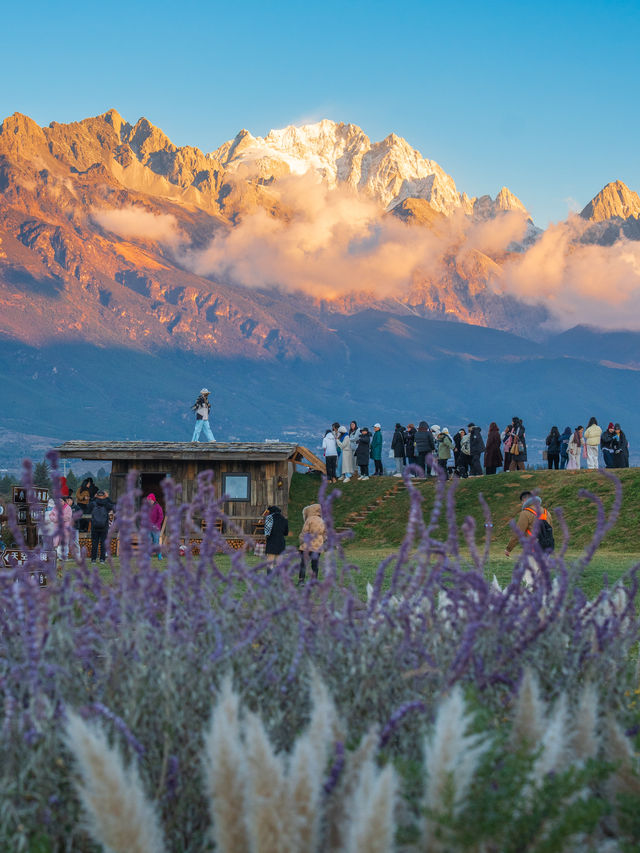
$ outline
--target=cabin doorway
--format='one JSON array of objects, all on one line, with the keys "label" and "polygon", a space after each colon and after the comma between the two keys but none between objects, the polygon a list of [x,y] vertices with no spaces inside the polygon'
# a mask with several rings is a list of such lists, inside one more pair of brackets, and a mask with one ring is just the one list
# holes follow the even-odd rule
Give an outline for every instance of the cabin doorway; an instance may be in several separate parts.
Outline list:
[{"label": "cabin doorway", "polygon": [[145,500],[149,494],[154,494],[158,503],[160,504],[164,513],[166,510],[165,501],[161,485],[167,474],[164,472],[158,472],[156,473],[143,473],[139,475],[139,487],[141,491],[141,501]]}]

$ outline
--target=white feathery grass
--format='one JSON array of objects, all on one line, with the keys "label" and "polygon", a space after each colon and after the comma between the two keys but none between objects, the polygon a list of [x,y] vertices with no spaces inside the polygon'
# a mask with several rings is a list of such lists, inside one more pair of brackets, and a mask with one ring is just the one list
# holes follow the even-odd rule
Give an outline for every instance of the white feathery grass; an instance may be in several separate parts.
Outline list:
[{"label": "white feathery grass", "polygon": [[599,740],[597,732],[598,720],[598,694],[594,684],[588,682],[581,691],[572,724],[571,749],[575,761],[582,763],[591,758],[595,758],[599,749]]},{"label": "white feathery grass", "polygon": [[261,720],[256,714],[249,714],[246,721],[245,736],[245,744],[247,764],[247,785],[248,799],[246,813],[250,850],[254,853],[287,853],[294,850],[293,839],[296,833],[292,830],[288,806],[288,791],[283,758],[275,753]]},{"label": "white feathery grass", "polygon": [[494,572],[491,585],[492,589],[500,593],[503,593],[503,590]]},{"label": "white feathery grass", "polygon": [[340,782],[328,801],[325,811],[327,829],[326,850],[342,850],[346,844],[351,822],[351,815],[349,811],[349,805],[355,792],[361,786],[363,777],[366,777],[366,769],[368,762],[372,761],[377,750],[379,739],[379,732],[377,727],[373,725],[363,737],[357,749],[345,756],[345,764]]},{"label": "white feathery grass", "polygon": [[488,746],[478,735],[466,733],[473,718],[467,714],[462,688],[457,685],[439,705],[433,732],[425,741],[425,767],[427,775],[424,803],[426,811],[441,812],[450,806],[454,814],[461,809],[479,763]]},{"label": "white feathery grass", "polygon": [[514,743],[532,747],[542,739],[546,724],[545,717],[546,707],[540,695],[539,683],[535,674],[531,668],[526,668],[523,677],[516,699],[511,738]]},{"label": "white feathery grass", "polygon": [[539,744],[541,748],[541,753],[534,763],[532,771],[532,780],[535,785],[541,784],[549,773],[565,767],[570,751],[570,742],[567,732],[567,723],[568,711],[566,694],[562,694],[555,704]]},{"label": "white feathery grass", "polygon": [[615,764],[617,768],[607,782],[613,794],[624,793],[640,797],[640,777],[633,747],[619,723],[613,717],[608,717],[605,724],[605,734],[604,743],[605,759]]},{"label": "white feathery grass", "polygon": [[352,794],[349,805],[350,821],[343,850],[347,853],[391,853],[394,844],[395,830],[394,814],[396,799],[397,781],[393,766],[389,764],[379,773],[373,759],[369,759],[362,765],[359,777],[359,784]]},{"label": "white feathery grass", "polygon": [[203,762],[206,789],[213,826],[212,833],[216,848],[226,853],[248,850],[249,846],[245,821],[246,799],[246,763],[242,741],[239,713],[239,698],[232,688],[231,679],[227,678],[223,683],[217,705],[212,714],[209,728],[205,734]]},{"label": "white feathery grass", "polygon": [[311,702],[312,710],[310,723],[305,733],[299,737],[294,747],[288,766],[288,786],[289,808],[293,841],[293,849],[301,851],[313,851],[317,849],[320,833],[322,784],[333,734],[337,727],[337,715],[336,710],[325,684],[312,667],[311,676]]},{"label": "white feathery grass", "polygon": [[77,715],[70,712],[66,727],[66,738],[68,746],[76,761],[81,779],[77,786],[78,794],[86,815],[88,831],[95,842],[111,853],[162,853],[165,848],[162,830],[155,808],[146,796],[136,768],[132,765],[126,768],[118,751],[109,746],[106,736],[101,728],[87,724]]}]

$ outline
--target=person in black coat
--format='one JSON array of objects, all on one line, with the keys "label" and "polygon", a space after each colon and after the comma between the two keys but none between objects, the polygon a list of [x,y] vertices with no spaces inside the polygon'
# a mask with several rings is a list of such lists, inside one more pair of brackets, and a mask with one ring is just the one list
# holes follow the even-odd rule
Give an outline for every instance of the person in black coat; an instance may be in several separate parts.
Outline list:
[{"label": "person in black coat", "polygon": [[559,469],[560,455],[560,451],[562,440],[557,426],[552,426],[549,434],[546,439],[548,469],[554,468],[557,470]]},{"label": "person in black coat", "polygon": [[470,476],[482,476],[483,472],[481,457],[485,450],[485,444],[481,434],[481,428],[473,423],[468,424],[470,439],[469,444],[471,461],[470,466]]},{"label": "person in black coat", "polygon": [[289,532],[288,519],[283,516],[280,507],[273,505],[268,507],[268,514],[265,519],[264,530],[266,538],[266,546],[265,551],[268,563],[274,564],[277,557],[285,550],[286,544],[285,538]]},{"label": "person in black coat", "polygon": [[396,423],[394,432],[391,444],[391,448],[393,452],[396,469],[394,476],[402,476],[403,465],[405,454],[405,431],[400,423]]},{"label": "person in black coat", "polygon": [[418,463],[415,440],[417,432],[413,423],[409,423],[404,434],[405,448],[405,457],[408,465],[417,465]]},{"label": "person in black coat", "polygon": [[88,508],[91,520],[91,562],[95,562],[99,551],[99,561],[104,564],[106,557],[106,550],[105,543],[111,520],[111,515],[114,509],[114,505],[107,492],[101,490],[96,493],[95,498],[90,502]]},{"label": "person in black coat", "polygon": [[369,467],[370,449],[371,437],[367,427],[362,427],[360,431],[360,436],[357,443],[355,457],[360,470],[359,480],[369,480]]},{"label": "person in black coat", "polygon": [[620,424],[616,423],[614,427],[614,433],[612,442],[613,458],[613,468],[629,468],[629,455],[628,442],[624,432],[621,428]]},{"label": "person in black coat", "polygon": [[418,428],[415,435],[415,442],[417,462],[424,471],[426,477],[430,477],[431,473],[431,466],[427,461],[427,456],[435,454],[435,444],[431,430],[427,422],[423,420],[419,424]]}]

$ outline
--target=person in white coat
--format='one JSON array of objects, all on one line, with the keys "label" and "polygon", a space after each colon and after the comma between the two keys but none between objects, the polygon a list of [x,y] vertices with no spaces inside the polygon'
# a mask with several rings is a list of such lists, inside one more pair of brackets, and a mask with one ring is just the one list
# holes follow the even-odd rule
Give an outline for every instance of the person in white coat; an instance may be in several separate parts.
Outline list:
[{"label": "person in white coat", "polygon": [[337,445],[335,436],[332,430],[328,429],[325,434],[323,441],[323,449],[325,458],[326,470],[326,475],[329,482],[333,483],[337,481]]},{"label": "person in white coat", "polygon": [[599,426],[595,417],[591,417],[584,433],[584,439],[586,444],[587,460],[587,468],[596,470],[599,466],[598,461],[599,459],[598,454],[602,432],[602,428]]},{"label": "person in white coat", "polygon": [[349,435],[345,426],[339,426],[338,433],[337,445],[340,449],[342,453],[342,480],[347,484],[354,473],[354,459]]},{"label": "person in white coat", "polygon": [[583,430],[583,426],[577,426],[569,441],[567,450],[568,452],[568,457],[567,470],[576,470],[580,469],[580,460],[582,449],[584,445]]}]

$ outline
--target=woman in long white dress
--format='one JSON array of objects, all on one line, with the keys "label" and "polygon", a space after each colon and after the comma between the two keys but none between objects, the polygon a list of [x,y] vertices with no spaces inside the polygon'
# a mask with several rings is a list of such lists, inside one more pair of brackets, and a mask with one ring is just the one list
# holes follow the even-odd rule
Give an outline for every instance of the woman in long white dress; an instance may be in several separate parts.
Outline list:
[{"label": "woman in long white dress", "polygon": [[568,470],[576,470],[580,469],[580,456],[584,445],[583,430],[583,426],[578,426],[574,431],[568,444],[568,460],[566,468]]}]

